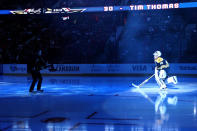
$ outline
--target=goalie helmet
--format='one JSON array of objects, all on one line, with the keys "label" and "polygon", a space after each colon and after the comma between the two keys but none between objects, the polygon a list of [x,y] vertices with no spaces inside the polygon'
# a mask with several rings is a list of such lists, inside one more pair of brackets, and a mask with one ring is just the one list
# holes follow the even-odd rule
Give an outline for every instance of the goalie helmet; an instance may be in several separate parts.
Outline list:
[{"label": "goalie helmet", "polygon": [[160,57],[162,54],[160,51],[156,51],[152,54],[155,56],[156,56]]}]

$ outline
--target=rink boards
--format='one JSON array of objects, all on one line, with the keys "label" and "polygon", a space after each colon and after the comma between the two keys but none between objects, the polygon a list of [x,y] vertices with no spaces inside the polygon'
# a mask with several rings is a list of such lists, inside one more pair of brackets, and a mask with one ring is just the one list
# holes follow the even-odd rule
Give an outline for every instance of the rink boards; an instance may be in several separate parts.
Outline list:
[{"label": "rink boards", "polygon": [[[50,71],[46,69],[41,71],[42,74],[52,74],[56,75],[61,74],[59,75],[79,74],[104,74],[150,74],[154,73],[154,71],[155,65],[153,64],[54,64],[54,69],[55,67],[56,71],[50,72]],[[197,74],[197,63],[172,63],[171,65],[170,63],[170,68],[169,73],[174,74]],[[0,67],[0,74],[26,74],[28,73],[27,66],[26,64],[1,64]]]}]

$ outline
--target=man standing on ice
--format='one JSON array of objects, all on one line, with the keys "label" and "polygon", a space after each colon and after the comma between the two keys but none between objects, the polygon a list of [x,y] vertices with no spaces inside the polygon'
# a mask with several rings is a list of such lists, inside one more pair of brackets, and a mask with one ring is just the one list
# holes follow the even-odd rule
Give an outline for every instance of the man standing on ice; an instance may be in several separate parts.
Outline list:
[{"label": "man standing on ice", "polygon": [[29,90],[29,92],[33,92],[35,84],[38,82],[37,87],[37,91],[39,92],[43,92],[43,90],[41,90],[42,78],[42,74],[41,76],[40,70],[42,70],[42,69],[46,64],[43,58],[42,57],[42,50],[38,50],[38,52],[34,57],[30,66],[31,72],[31,73],[33,80]]},{"label": "man standing on ice", "polygon": [[153,53],[154,57],[154,61],[156,66],[155,69],[155,79],[157,82],[161,90],[162,89],[166,89],[167,87],[165,82],[167,79],[167,83],[172,83],[176,84],[178,83],[177,78],[178,77],[174,76],[169,77],[167,74],[167,72],[169,68],[169,64],[166,60],[161,57],[162,53],[159,51],[157,51]]}]

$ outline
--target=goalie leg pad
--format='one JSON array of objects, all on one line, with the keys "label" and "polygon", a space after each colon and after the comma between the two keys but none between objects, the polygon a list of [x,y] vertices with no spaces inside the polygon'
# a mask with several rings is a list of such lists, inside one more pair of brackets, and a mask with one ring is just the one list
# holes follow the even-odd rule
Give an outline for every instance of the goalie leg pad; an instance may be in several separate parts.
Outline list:
[{"label": "goalie leg pad", "polygon": [[[161,89],[165,89],[166,88],[166,85],[163,79],[166,77],[166,72],[163,70],[162,72],[161,71],[155,74],[155,79],[158,84],[160,86]],[[164,71],[164,72],[163,71]],[[161,72],[161,73],[160,73]],[[160,75],[161,74],[161,75]],[[161,78],[162,77],[162,78]]]},{"label": "goalie leg pad", "polygon": [[168,84],[169,83],[177,84],[178,82],[178,81],[176,76],[171,76],[173,77],[169,77],[167,80]]},{"label": "goalie leg pad", "polygon": [[159,78],[164,79],[167,77],[166,71],[164,70],[160,70],[159,73]]}]

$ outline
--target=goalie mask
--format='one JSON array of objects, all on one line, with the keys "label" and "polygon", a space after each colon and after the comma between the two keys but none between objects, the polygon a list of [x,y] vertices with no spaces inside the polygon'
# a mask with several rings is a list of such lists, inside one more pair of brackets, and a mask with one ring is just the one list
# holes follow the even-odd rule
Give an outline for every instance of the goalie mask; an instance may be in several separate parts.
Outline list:
[{"label": "goalie mask", "polygon": [[153,53],[154,57],[159,57],[163,54],[159,51],[156,51]]}]

